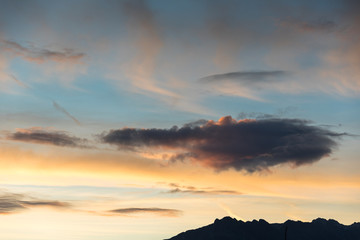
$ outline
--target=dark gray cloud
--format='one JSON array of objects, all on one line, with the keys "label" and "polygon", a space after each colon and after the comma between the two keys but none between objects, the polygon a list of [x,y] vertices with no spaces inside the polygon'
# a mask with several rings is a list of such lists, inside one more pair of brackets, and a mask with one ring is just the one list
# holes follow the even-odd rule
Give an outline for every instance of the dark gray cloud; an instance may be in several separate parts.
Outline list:
[{"label": "dark gray cloud", "polygon": [[32,197],[23,194],[5,193],[1,193],[0,196],[0,214],[8,214],[15,213],[34,207],[47,207],[64,208],[68,208],[72,205],[66,202],[56,201],[41,200],[32,198]]},{"label": "dark gray cloud", "polygon": [[228,190],[222,190],[210,188],[198,188],[191,186],[182,186],[178,184],[172,183],[170,183],[169,186],[173,188],[172,189],[164,193],[185,193],[189,194],[206,195],[240,195],[241,193],[236,191]]},{"label": "dark gray cloud", "polygon": [[28,46],[26,47],[14,41],[4,40],[0,40],[0,48],[3,52],[7,52],[16,56],[21,57],[29,61],[33,61],[35,62],[42,63],[48,60],[59,62],[74,62],[72,63],[78,62],[85,57],[85,53],[78,53],[71,49],[64,49],[61,51],[57,51],[51,50],[44,48],[39,48],[32,46]]},{"label": "dark gray cloud", "polygon": [[201,82],[218,82],[226,80],[240,82],[250,84],[278,81],[285,77],[289,75],[289,72],[277,70],[278,71],[245,71],[231,72],[219,74],[211,75],[201,78],[200,79]]},{"label": "dark gray cloud", "polygon": [[218,170],[225,170],[230,168],[252,172],[262,170],[280,164],[290,164],[296,166],[312,163],[318,161],[322,158],[330,155],[337,146],[336,140],[347,134],[333,132],[325,128],[311,125],[308,121],[297,119],[262,119],[254,120],[248,119],[237,121],[228,116],[222,118],[217,122],[209,121],[201,126],[189,127],[174,127],[170,129],[141,129],[127,128],[106,132],[99,136],[103,142],[116,145],[121,149],[145,151],[149,148],[161,150],[162,147],[172,148],[182,153],[172,156],[170,160],[182,160],[189,159]]},{"label": "dark gray cloud", "polygon": [[57,103],[58,102],[53,101],[53,104],[54,108],[61,112],[74,121],[77,125],[81,125],[80,121],[72,115],[64,108]]},{"label": "dark gray cloud", "polygon": [[89,147],[88,144],[88,140],[72,136],[65,132],[61,131],[54,131],[41,128],[30,128],[28,129],[18,129],[17,132],[8,135],[8,139],[26,142],[29,142],[43,144],[49,144],[58,146],[69,147],[76,147],[85,148]]},{"label": "dark gray cloud", "polygon": [[155,214],[157,215],[170,217],[174,217],[179,216],[182,212],[182,211],[175,209],[155,208],[119,208],[121,209],[116,209],[108,211],[110,212],[110,213],[123,215],[136,214],[141,213],[139,214],[146,213]]}]

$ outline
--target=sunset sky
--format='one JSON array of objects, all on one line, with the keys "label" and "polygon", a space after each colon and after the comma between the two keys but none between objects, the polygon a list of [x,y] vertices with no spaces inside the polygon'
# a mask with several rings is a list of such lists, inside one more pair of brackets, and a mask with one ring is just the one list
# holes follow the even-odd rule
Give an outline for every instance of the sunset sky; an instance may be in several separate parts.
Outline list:
[{"label": "sunset sky", "polygon": [[360,1],[354,0],[244,0],[238,1],[192,0],[136,0],[118,1],[112,0],[40,1],[0,0],[0,238],[7,240],[155,240],[169,238],[183,231],[212,223],[217,218],[229,216],[246,221],[262,218],[270,222],[283,222],[289,219],[307,221],[320,217],[335,219],[346,225],[360,220]]}]

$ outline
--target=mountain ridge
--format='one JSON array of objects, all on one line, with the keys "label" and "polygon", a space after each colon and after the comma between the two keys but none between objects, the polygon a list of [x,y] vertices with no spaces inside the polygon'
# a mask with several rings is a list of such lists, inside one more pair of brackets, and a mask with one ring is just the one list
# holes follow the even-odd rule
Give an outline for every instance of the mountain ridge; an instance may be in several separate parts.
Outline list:
[{"label": "mountain ridge", "polygon": [[183,232],[166,240],[264,240],[319,240],[360,240],[360,222],[355,222],[350,225],[344,225],[333,219],[327,220],[323,218],[319,218],[315,219],[310,222],[304,222],[300,221],[288,220],[283,223],[269,223],[263,219],[244,222],[228,216],[221,219],[222,220],[216,219],[212,224]]}]

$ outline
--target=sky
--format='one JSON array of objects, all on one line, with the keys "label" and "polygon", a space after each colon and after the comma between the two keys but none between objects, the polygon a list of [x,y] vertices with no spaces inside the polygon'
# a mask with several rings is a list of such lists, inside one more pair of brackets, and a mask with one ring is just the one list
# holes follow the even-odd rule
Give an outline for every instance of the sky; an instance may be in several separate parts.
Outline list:
[{"label": "sky", "polygon": [[360,211],[360,67],[360,3],[355,0],[276,0],[270,1],[252,0],[226,1],[204,0],[193,1],[139,0],[116,1],[80,0],[74,1],[0,0],[0,239],[13,240],[67,240],[167,239],[183,231],[212,223],[215,219],[229,216],[245,221],[264,219],[269,222],[283,222],[289,219],[307,221],[320,217],[334,219],[346,225],[359,221]]}]

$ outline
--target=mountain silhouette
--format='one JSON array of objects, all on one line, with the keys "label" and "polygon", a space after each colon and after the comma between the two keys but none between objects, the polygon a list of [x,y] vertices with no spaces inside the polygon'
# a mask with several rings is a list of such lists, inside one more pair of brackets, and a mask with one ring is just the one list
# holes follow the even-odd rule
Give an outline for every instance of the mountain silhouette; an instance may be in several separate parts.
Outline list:
[{"label": "mountain silhouette", "polygon": [[360,240],[360,223],[354,223],[351,225],[344,225],[332,219],[328,220],[320,218],[316,219],[311,222],[305,222],[289,220],[283,223],[275,223],[271,224],[262,219],[245,222],[229,217],[224,217],[222,220],[216,219],[214,223],[207,226],[181,233],[167,240]]}]

